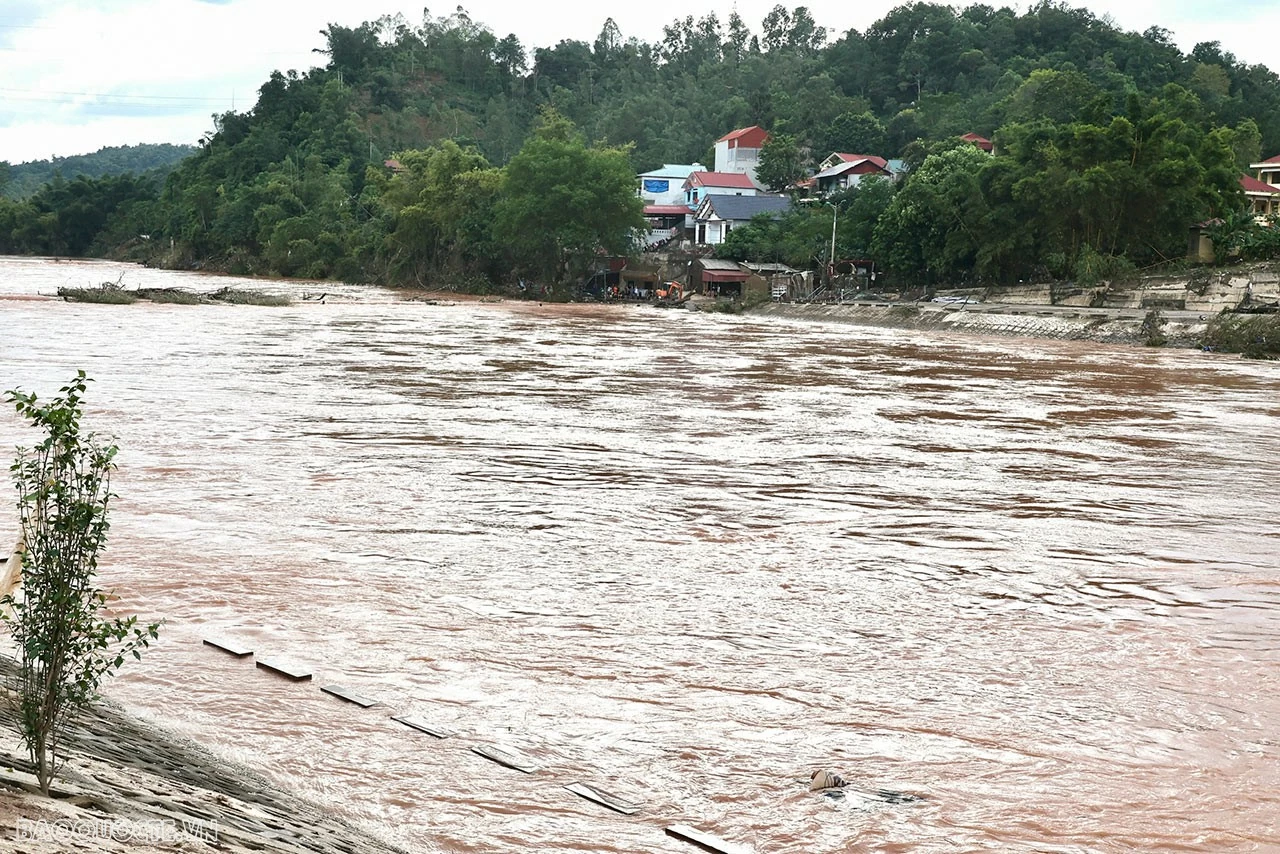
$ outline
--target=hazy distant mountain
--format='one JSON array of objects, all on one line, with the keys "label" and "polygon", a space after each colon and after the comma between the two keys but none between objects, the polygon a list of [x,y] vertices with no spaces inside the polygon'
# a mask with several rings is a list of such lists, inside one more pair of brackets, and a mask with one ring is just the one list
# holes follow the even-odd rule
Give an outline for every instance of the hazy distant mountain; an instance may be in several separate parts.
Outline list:
[{"label": "hazy distant mountain", "polygon": [[105,147],[94,153],[27,162],[10,166],[8,173],[9,180],[0,187],[0,193],[10,198],[20,199],[28,197],[59,173],[67,181],[79,176],[98,177],[128,173],[151,176],[162,182],[164,177],[176,164],[196,151],[194,146],[163,143]]}]

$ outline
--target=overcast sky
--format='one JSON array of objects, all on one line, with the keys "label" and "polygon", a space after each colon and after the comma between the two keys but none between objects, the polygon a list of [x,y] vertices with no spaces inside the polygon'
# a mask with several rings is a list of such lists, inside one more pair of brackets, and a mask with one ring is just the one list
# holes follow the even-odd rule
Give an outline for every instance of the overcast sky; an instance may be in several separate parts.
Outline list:
[{"label": "overcast sky", "polygon": [[[318,32],[331,22],[349,26],[387,14],[401,13],[413,26],[422,22],[422,3],[329,0],[0,0],[0,159],[14,163],[93,151],[104,146],[152,142],[194,143],[212,127],[211,114],[251,108],[258,88],[273,69],[307,69],[324,58],[311,52],[325,43]],[[1072,0],[1128,30],[1142,31],[1154,24],[1169,29],[1184,52],[1200,41],[1217,40],[1244,62],[1276,65],[1272,59],[1280,26],[1280,4],[1273,0],[1239,0],[1211,3],[1206,0]],[[701,16],[726,4],[705,0],[668,4],[573,0],[566,2],[473,0],[465,5],[471,17],[501,36],[514,31],[528,49],[568,38],[592,41],[607,17],[613,17],[625,35],[657,42],[663,26],[680,14]],[[903,0],[810,0],[806,3],[791,1],[786,6],[807,5],[819,24],[837,36],[854,27],[861,31]],[[777,0],[738,0],[735,7],[754,32]],[[435,16],[451,13],[453,4],[431,8]]]}]

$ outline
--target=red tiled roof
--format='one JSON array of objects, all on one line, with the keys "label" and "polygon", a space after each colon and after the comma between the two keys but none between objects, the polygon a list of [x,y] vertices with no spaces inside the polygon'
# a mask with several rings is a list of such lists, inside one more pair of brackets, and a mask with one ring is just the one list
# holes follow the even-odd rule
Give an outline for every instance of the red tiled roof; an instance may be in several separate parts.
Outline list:
[{"label": "red tiled roof", "polygon": [[1276,186],[1266,183],[1248,175],[1242,175],[1239,180],[1241,187],[1247,192],[1275,194],[1280,194],[1280,186]]},{"label": "red tiled roof", "polygon": [[883,158],[873,155],[855,154],[836,152],[836,156],[846,163],[861,160],[867,160],[872,162],[878,167],[887,171],[887,161]]},{"label": "red tiled roof", "polygon": [[694,186],[739,189],[756,189],[749,176],[742,173],[693,172],[686,181],[686,186]]},{"label": "red tiled roof", "polygon": [[1280,164],[1280,155],[1278,155],[1273,157],[1266,160],[1262,161],[1262,163],[1267,164]]},{"label": "red tiled roof", "polygon": [[988,139],[974,133],[969,133],[960,137],[961,140],[973,143],[983,150],[989,152],[993,150],[993,143]]},{"label": "red tiled roof", "polygon": [[644,216],[665,216],[686,215],[690,213],[689,207],[682,205],[646,205],[643,210]]},{"label": "red tiled roof", "polygon": [[750,136],[762,136],[767,137],[767,132],[762,128],[758,126],[752,126],[735,130],[721,137],[717,142],[737,140]]}]

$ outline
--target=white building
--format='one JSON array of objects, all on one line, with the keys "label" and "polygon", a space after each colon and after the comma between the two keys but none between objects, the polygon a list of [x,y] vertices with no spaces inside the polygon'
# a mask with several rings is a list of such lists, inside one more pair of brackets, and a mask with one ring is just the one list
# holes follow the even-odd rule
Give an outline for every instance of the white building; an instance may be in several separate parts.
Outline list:
[{"label": "white building", "polygon": [[760,151],[769,136],[765,130],[757,125],[733,131],[717,140],[715,147],[715,173],[737,173],[749,175],[752,181],[756,184],[756,169],[759,163]]},{"label": "white building", "polygon": [[666,206],[683,204],[685,200],[684,183],[690,174],[706,170],[702,164],[696,163],[690,165],[672,164],[665,164],[659,169],[637,175],[638,193],[646,206]]},{"label": "white building", "polygon": [[695,215],[696,229],[695,243],[706,245],[717,245],[722,244],[731,230],[748,225],[756,215],[766,214],[775,220],[792,207],[790,198],[786,196],[766,195],[713,195],[706,196]]}]

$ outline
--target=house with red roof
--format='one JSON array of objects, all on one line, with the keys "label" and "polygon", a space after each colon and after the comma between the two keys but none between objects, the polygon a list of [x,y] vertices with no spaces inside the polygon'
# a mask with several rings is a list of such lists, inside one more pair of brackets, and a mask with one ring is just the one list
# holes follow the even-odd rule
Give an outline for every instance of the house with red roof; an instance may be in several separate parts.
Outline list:
[{"label": "house with red roof", "polygon": [[704,199],[710,195],[730,195],[753,196],[760,192],[750,176],[741,172],[692,172],[684,183],[686,205],[691,210],[696,211]]},{"label": "house with red roof", "polygon": [[961,140],[971,143],[980,149],[990,154],[994,152],[994,143],[990,140],[975,133],[967,133],[960,137]]},{"label": "house with red roof", "polygon": [[761,149],[770,136],[764,129],[758,126],[752,126],[732,131],[718,139],[715,144],[714,171],[718,173],[742,173],[750,176],[754,185]]},{"label": "house with red roof", "polygon": [[1280,154],[1258,163],[1250,164],[1250,168],[1255,170],[1255,177],[1246,175],[1241,177],[1240,184],[1251,204],[1255,216],[1262,218],[1280,214]]},{"label": "house with red roof", "polygon": [[853,154],[837,152],[832,154],[819,164],[819,170],[812,180],[819,195],[825,196],[857,185],[865,176],[872,175],[892,178],[895,174],[887,160],[875,155]]},{"label": "house with red roof", "polygon": [[1242,175],[1239,180],[1240,185],[1251,205],[1253,214],[1261,220],[1273,216],[1280,216],[1280,184],[1271,184],[1248,175]]},{"label": "house with red roof", "polygon": [[1258,163],[1250,164],[1249,168],[1255,170],[1257,180],[1267,184],[1280,186],[1280,154]]}]

